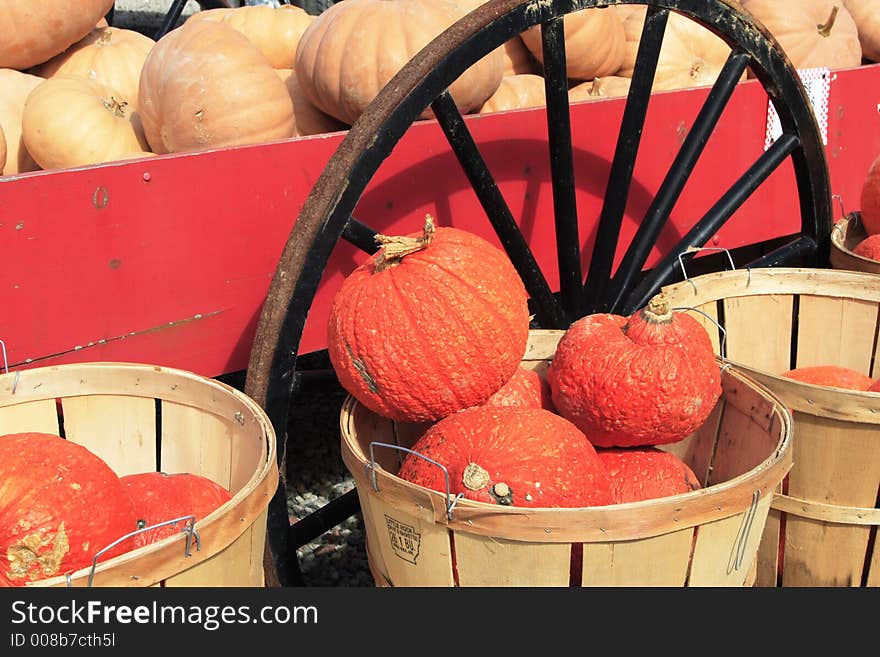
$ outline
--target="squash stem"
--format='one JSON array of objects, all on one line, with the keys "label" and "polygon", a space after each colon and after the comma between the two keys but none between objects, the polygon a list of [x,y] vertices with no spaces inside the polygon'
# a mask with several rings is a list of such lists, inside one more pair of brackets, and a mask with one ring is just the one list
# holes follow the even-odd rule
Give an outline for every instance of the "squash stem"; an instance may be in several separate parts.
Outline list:
[{"label": "squash stem", "polygon": [[824,24],[817,25],[817,28],[820,35],[824,37],[829,37],[837,16],[839,9],[839,5],[833,5],[829,18]]},{"label": "squash stem", "polygon": [[374,272],[379,272],[390,267],[398,265],[403,257],[421,250],[428,246],[432,240],[435,232],[435,227],[433,218],[430,214],[426,214],[425,224],[422,237],[375,235],[374,239],[381,247],[381,252],[375,263]]}]

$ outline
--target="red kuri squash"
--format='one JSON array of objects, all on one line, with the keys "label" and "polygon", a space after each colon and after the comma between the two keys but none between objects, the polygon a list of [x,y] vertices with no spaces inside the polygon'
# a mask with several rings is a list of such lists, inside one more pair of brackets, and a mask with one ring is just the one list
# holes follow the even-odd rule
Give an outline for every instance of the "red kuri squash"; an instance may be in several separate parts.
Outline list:
[{"label": "red kuri squash", "polygon": [[657,445],[679,441],[699,427],[710,414],[721,394],[720,371],[708,333],[698,321],[686,313],[672,310],[665,295],[659,293],[643,308],[628,318],[609,314],[589,315],[573,323],[559,342],[548,372],[553,402],[558,412],[579,427],[597,447]]},{"label": "red kuri squash", "polygon": [[701,488],[701,484],[692,469],[676,455],[653,447],[639,447],[626,449],[612,448],[597,450],[600,459],[605,466],[611,479],[612,494],[615,503],[623,503],[636,502],[685,493]]},{"label": "red kuri squash", "polygon": [[[136,530],[136,517],[131,503],[116,473],[101,459],[85,447],[52,434],[29,432],[0,435],[0,586],[21,586],[33,581],[69,573],[92,564],[96,554],[123,536]],[[104,561],[134,547],[133,540],[127,539],[102,555],[100,560]]]},{"label": "red kuri squash", "polygon": [[856,390],[868,390],[875,382],[868,376],[851,368],[835,365],[816,365],[796,368],[783,373],[781,376],[805,383],[822,386]]},{"label": "red kuri squash", "polygon": [[[575,507],[598,506],[612,503],[610,479],[594,448],[582,432],[565,419],[545,409],[480,406],[453,414],[434,424],[412,446],[412,451],[443,465],[448,472],[450,493],[486,503],[522,507]],[[439,466],[408,452],[404,457],[398,475],[403,480],[446,493],[446,480]]]},{"label": "red kuri squash", "polygon": [[397,420],[416,422],[434,421],[459,410],[483,403],[513,375],[524,355],[529,329],[529,313],[525,288],[505,252],[473,233],[452,227],[435,227],[429,216],[423,234],[400,237],[376,236],[383,248],[349,274],[333,298],[328,323],[328,353],[342,386],[365,406],[380,415]]}]

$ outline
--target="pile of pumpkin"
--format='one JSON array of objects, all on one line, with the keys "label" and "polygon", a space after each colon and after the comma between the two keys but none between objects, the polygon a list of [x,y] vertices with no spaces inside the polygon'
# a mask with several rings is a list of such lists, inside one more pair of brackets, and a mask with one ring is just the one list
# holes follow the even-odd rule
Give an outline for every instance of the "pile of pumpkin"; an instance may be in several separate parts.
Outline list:
[{"label": "pile of pumpkin", "polygon": [[402,460],[397,477],[433,490],[446,491],[446,480],[438,462],[447,470],[451,493],[487,503],[523,507],[585,507],[634,502],[690,492],[702,486],[692,470],[677,456],[661,447],[684,440],[705,422],[721,396],[721,370],[707,331],[690,313],[672,310],[662,293],[630,317],[598,312],[575,320],[561,336],[545,377],[521,365],[531,330],[526,289],[505,253],[483,238],[462,229],[435,226],[430,216],[421,234],[376,237],[382,248],[348,275],[332,299],[326,341],[331,362],[342,386],[362,405],[384,418],[423,425],[423,429]]},{"label": "pile of pumpkin", "polygon": [[86,447],[52,434],[35,432],[0,434],[0,587],[22,586],[35,581],[70,573],[175,535],[217,509],[232,498],[230,491],[206,477],[185,472],[171,474],[155,471],[134,473],[120,476],[102,459]]},{"label": "pile of pumpkin", "polygon": [[[113,0],[83,0],[76,3],[0,3],[0,160],[3,176],[42,169],[55,169],[131,158],[271,141],[348,129],[387,82],[429,41],[487,0],[343,0],[316,17],[292,5],[255,5],[198,11],[157,41],[137,32],[108,26],[102,18],[113,5]],[[797,67],[845,68],[880,59],[880,0],[742,0],[741,5],[769,29]],[[571,100],[627,94],[646,10],[644,4],[584,9],[565,16],[565,46]],[[463,114],[542,106],[545,102],[540,26],[531,27],[469,67],[449,90]],[[662,90],[708,85],[714,81],[731,51],[724,41],[689,18],[671,14],[652,88]]]}]

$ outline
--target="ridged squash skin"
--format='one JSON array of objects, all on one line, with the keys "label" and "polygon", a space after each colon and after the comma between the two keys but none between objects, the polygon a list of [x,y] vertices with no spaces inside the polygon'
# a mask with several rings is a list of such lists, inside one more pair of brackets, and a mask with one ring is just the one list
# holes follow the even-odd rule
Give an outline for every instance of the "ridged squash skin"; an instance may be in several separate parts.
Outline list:
[{"label": "ridged squash skin", "polygon": [[[524,355],[529,329],[529,313],[525,288],[506,254],[488,241],[468,231],[452,227],[437,227],[428,244],[385,267],[380,263],[387,246],[351,272],[333,296],[328,322],[328,355],[343,387],[370,410],[391,419],[415,422],[434,421],[459,410],[483,403],[513,375]],[[403,238],[414,240],[422,239],[415,234]]]},{"label": "ridged squash skin", "polygon": [[854,254],[874,260],[880,261],[880,234],[875,233],[860,241],[852,250]]},{"label": "ridged squash skin", "polygon": [[880,0],[843,0],[843,4],[852,16],[856,24],[861,45],[863,58],[872,62],[880,62]]},{"label": "ridged squash skin", "polygon": [[61,52],[89,33],[114,5],[114,0],[0,0],[0,68],[23,70],[42,63]]},{"label": "ridged squash skin", "polygon": [[702,487],[693,470],[676,455],[653,447],[622,448],[598,449],[598,456],[605,466],[611,480],[612,495],[615,503],[625,503],[638,502],[691,492]]},{"label": "ridged squash skin", "polygon": [[[137,529],[134,509],[115,472],[99,457],[83,446],[51,434],[27,432],[0,436],[0,586],[22,586],[34,581],[69,573],[92,564],[96,554],[121,537]],[[127,539],[101,556],[99,563],[134,548],[133,540]]]},{"label": "ridged squash skin", "polygon": [[241,32],[221,22],[203,20],[183,25],[169,32],[158,41],[145,60],[139,83],[139,111],[150,150],[158,154],[193,151],[230,146],[261,143],[293,137],[295,126],[293,104],[285,85],[261,51]]},{"label": "ridged squash skin", "polygon": [[488,405],[503,407],[527,407],[553,409],[549,386],[546,381],[538,372],[520,366],[506,383],[485,402]]},{"label": "ridged squash skin", "polygon": [[545,90],[545,81],[543,76],[535,74],[518,74],[505,76],[495,93],[480,108],[479,113],[485,113],[546,106]]},{"label": "ridged squash skin", "polygon": [[[578,508],[611,504],[612,499],[609,476],[589,440],[570,422],[546,409],[481,406],[456,413],[434,424],[411,446],[413,451],[443,465],[448,470],[450,491],[453,496],[461,494],[467,499],[504,506],[547,508],[552,507]],[[446,492],[446,483],[442,469],[422,458],[409,453],[404,456],[398,475],[401,479],[441,492]]]},{"label": "ridged squash skin", "polygon": [[865,175],[860,192],[860,214],[862,224],[868,236],[880,233],[880,153],[876,158],[872,161]]},{"label": "ridged squash skin", "polygon": [[[165,473],[159,471],[128,474],[119,479],[131,500],[138,524],[144,528],[192,515],[196,523],[232,498],[231,493],[224,487],[208,478],[192,473]],[[140,547],[181,533],[187,521],[164,525],[137,534],[134,538],[136,545]]]},{"label": "ridged squash skin", "polygon": [[627,317],[610,314],[589,315],[574,322],[560,340],[548,371],[553,402],[558,412],[578,426],[596,447],[628,447],[667,444],[681,440],[698,428],[709,416],[721,394],[720,371],[708,333],[700,323],[686,312],[672,311],[665,296],[660,294],[644,308]]},{"label": "ridged squash skin", "polygon": [[874,380],[862,373],[847,367],[835,365],[817,365],[797,368],[784,372],[782,376],[799,382],[822,386],[864,391],[869,389],[874,384]]},{"label": "ridged squash skin", "polygon": [[[466,9],[453,0],[346,0],[333,5],[323,12],[306,28],[298,43],[294,67],[303,92],[315,106],[346,124],[352,125],[377,95],[404,66],[424,47],[444,31],[466,15]],[[504,63],[500,50],[496,49],[467,68],[449,87],[449,91],[460,111],[465,114],[478,110],[497,88],[504,73]],[[429,109],[422,113],[422,118],[430,118],[433,113]]]}]

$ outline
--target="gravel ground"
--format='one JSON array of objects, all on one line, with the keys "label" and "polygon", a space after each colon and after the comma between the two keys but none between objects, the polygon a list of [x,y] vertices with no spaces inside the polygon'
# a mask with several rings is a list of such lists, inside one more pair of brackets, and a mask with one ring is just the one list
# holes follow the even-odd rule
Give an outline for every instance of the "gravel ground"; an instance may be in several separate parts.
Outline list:
[{"label": "gravel ground", "polygon": [[[287,449],[288,510],[292,522],[309,514],[340,495],[354,488],[354,481],[343,464],[340,452],[339,413],[345,397],[344,391],[336,384],[316,383],[303,388],[290,411],[289,434],[297,439],[290,440]],[[361,517],[357,514],[297,551],[303,577],[307,586],[373,586],[374,582],[367,563]],[[115,6],[113,25],[138,31],[152,37],[160,27],[171,4],[171,0],[119,0]],[[198,3],[189,1],[181,14],[181,21],[199,9]],[[243,389],[243,376],[239,372],[226,382]]]}]

